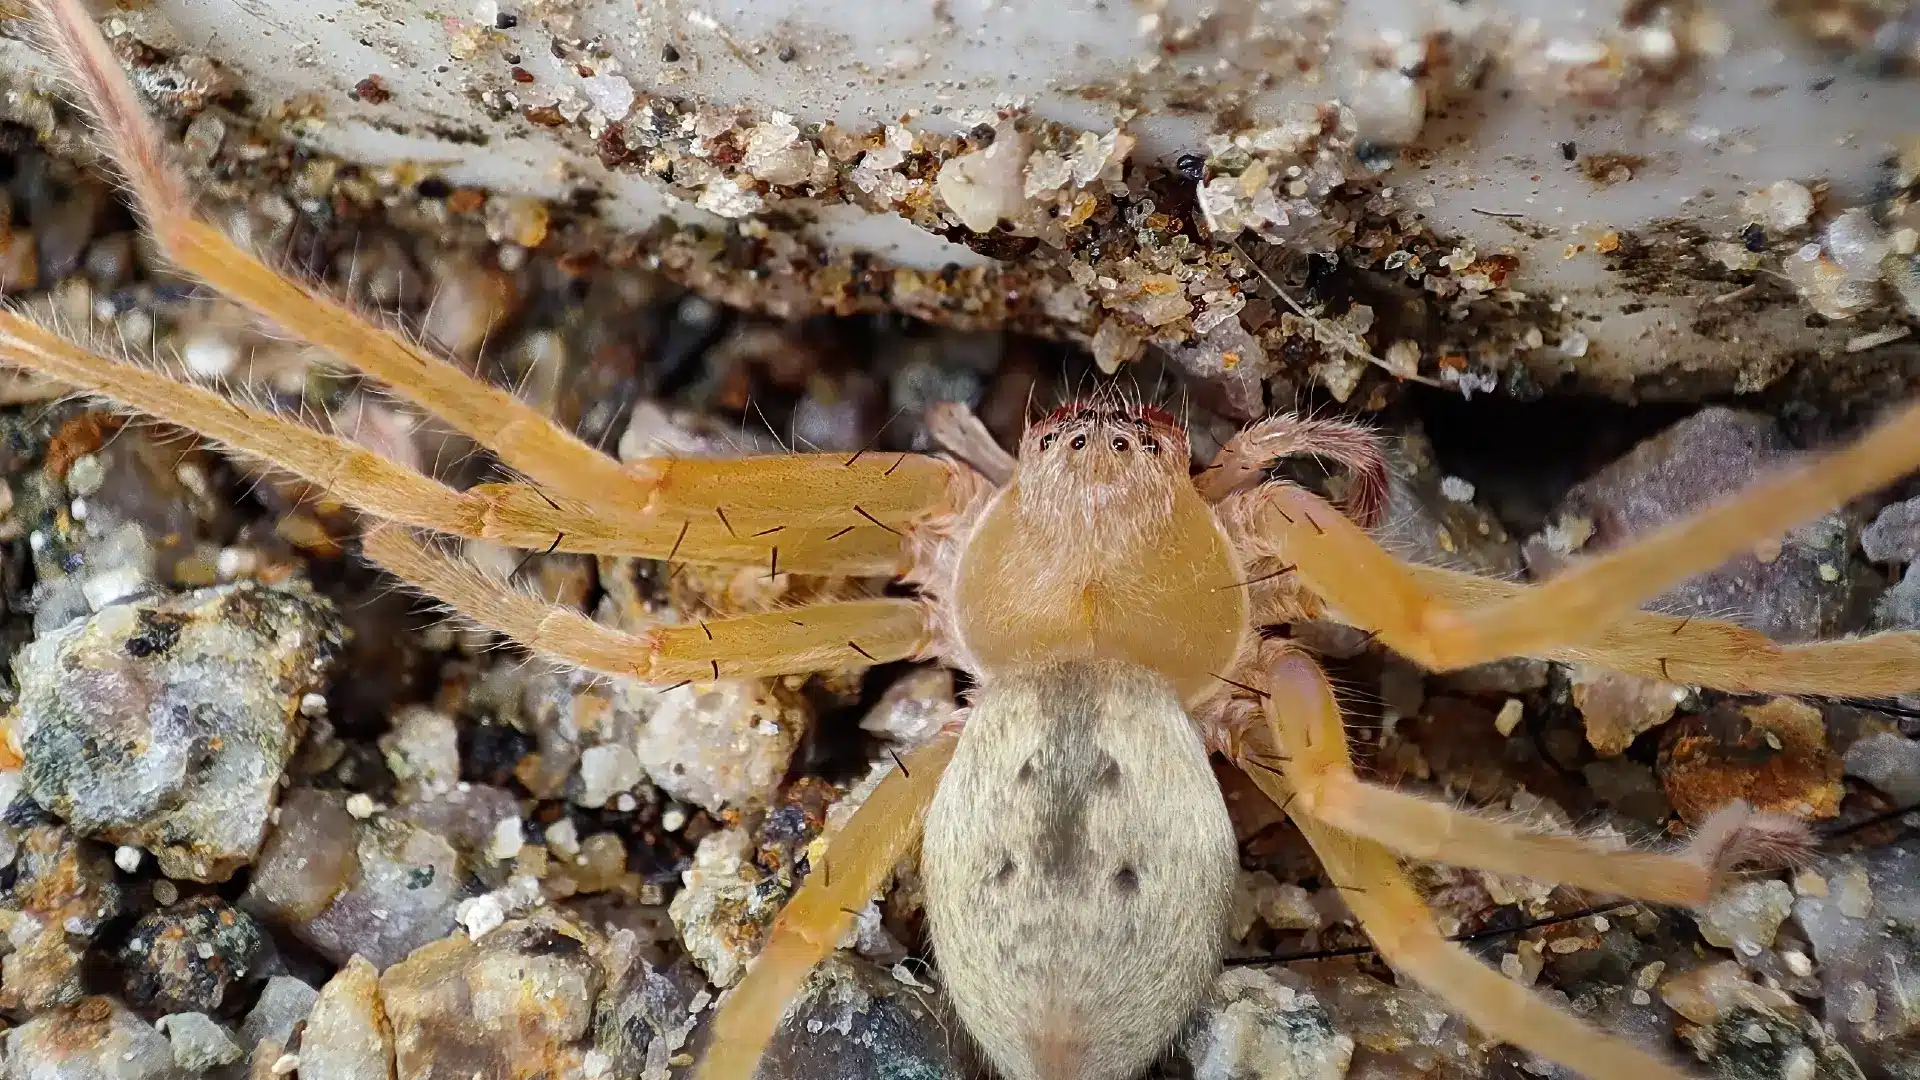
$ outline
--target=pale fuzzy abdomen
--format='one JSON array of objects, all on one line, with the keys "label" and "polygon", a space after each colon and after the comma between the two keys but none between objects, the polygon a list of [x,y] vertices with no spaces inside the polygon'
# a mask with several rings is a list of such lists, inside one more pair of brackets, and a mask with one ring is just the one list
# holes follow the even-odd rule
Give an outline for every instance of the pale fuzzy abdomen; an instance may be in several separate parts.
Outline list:
[{"label": "pale fuzzy abdomen", "polygon": [[928,811],[922,861],[936,962],[958,1015],[1006,1080],[1127,1080],[1168,1046],[1217,972],[1238,858],[1231,824],[1201,741],[1167,681],[1133,665],[1082,661],[999,672],[976,693],[962,740]]}]

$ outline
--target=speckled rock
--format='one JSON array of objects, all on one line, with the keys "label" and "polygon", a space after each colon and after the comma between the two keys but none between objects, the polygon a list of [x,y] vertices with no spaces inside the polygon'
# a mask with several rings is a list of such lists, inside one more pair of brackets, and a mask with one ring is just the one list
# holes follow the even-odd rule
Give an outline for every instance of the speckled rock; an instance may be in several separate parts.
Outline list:
[{"label": "speckled rock", "polygon": [[250,1053],[260,1044],[269,1043],[285,1046],[291,1039],[294,1029],[308,1014],[317,998],[317,991],[305,982],[291,976],[277,975],[268,979],[258,999],[239,1029],[239,1037],[242,1048]]},{"label": "speckled rock", "polygon": [[732,829],[710,834],[699,843],[693,865],[683,873],[683,887],[672,899],[669,911],[687,952],[717,986],[724,988],[737,982],[764,940],[764,936],[785,899],[785,892],[754,864],[752,840],[744,830]]},{"label": "speckled rock", "polygon": [[1424,434],[1414,430],[1387,442],[1391,476],[1388,502],[1380,535],[1397,555],[1414,562],[1463,570],[1507,580],[1519,578],[1523,565],[1518,544],[1487,508],[1470,496],[1464,499],[1448,497],[1446,481],[1435,460],[1433,446]]},{"label": "speckled rock", "polygon": [[887,971],[867,961],[838,952],[818,966],[798,992],[767,1047],[755,1075],[756,1080],[808,1077],[859,1078],[912,1077],[916,1080],[968,1080],[978,1072],[964,1067],[935,1010],[932,988],[907,985]]},{"label": "speckled rock", "polygon": [[1825,721],[1819,710],[1790,699],[1780,698],[1753,705],[1727,703],[1672,723],[1663,733],[1658,768],[1661,781],[1673,806],[1689,824],[1697,824],[1713,811],[1736,799],[1743,799],[1759,809],[1777,811],[1808,819],[1828,819],[1837,815],[1843,790],[1841,760],[1827,746]]},{"label": "speckled rock", "polygon": [[953,671],[942,665],[931,665],[915,669],[889,685],[879,700],[861,720],[861,729],[905,746],[916,746],[931,738],[943,725],[952,720],[957,710]]},{"label": "speckled rock", "polygon": [[278,824],[262,853],[241,905],[265,921],[282,925],[337,964],[359,952],[380,968],[388,967],[415,949],[455,930],[458,903],[472,891],[461,879],[459,852],[447,838],[414,824],[384,815],[360,822],[347,813],[343,796],[299,789],[289,795]]},{"label": "speckled rock", "polygon": [[379,974],[365,958],[356,954],[324,987],[309,1014],[299,1050],[301,1080],[380,1080],[394,1076],[394,1039],[380,995]]},{"label": "speckled rock", "polygon": [[1191,377],[1190,387],[1202,403],[1237,421],[1246,422],[1260,418],[1266,411],[1265,380],[1279,370],[1280,365],[1269,358],[1264,348],[1237,317],[1230,317],[1191,344],[1169,350],[1169,356],[1177,366]]},{"label": "speckled rock", "polygon": [[147,915],[135,924],[119,954],[128,1002],[155,1013],[197,1012],[217,1014],[271,949],[266,936],[251,917],[214,896],[201,895]]},{"label": "speckled rock", "polygon": [[1901,807],[1920,803],[1920,740],[1909,738],[1896,732],[1880,732],[1865,736],[1848,747],[1844,757],[1845,772],[1872,785]]},{"label": "speckled rock", "polygon": [[616,933],[612,940],[617,975],[612,979],[606,1000],[596,1022],[596,1049],[607,1058],[614,1076],[636,1076],[646,1080],[659,1080],[669,1075],[669,1063],[686,1048],[697,1024],[700,1010],[712,1000],[704,974],[684,959],[660,969],[634,953],[631,933]]},{"label": "speckled rock", "polygon": [[1709,964],[1672,977],[1660,987],[1663,1000],[1690,1023],[1681,1026],[1681,1033],[1711,1075],[1728,1080],[1865,1080],[1859,1066],[1848,1052],[1810,1013],[1782,991],[1748,981],[1735,963]]},{"label": "speckled rock", "polygon": [[400,711],[393,719],[391,732],[379,739],[379,746],[398,784],[398,797],[402,802],[450,790],[458,783],[460,762],[456,727],[452,717],[432,709],[412,707]]},{"label": "speckled rock", "polygon": [[163,1016],[156,1023],[156,1029],[164,1032],[169,1039],[175,1064],[191,1073],[201,1073],[220,1066],[232,1064],[241,1060],[246,1054],[227,1030],[204,1013],[186,1012]]},{"label": "speckled rock", "polygon": [[1719,893],[1697,916],[1702,936],[1712,945],[1731,949],[1744,956],[1753,957],[1772,946],[1779,928],[1793,910],[1793,896],[1786,883],[1777,879],[1756,879],[1736,882]]},{"label": "speckled rock", "polygon": [[[1537,577],[1554,571],[1573,551],[1592,553],[1611,549],[1709,504],[1780,465],[1792,450],[1771,416],[1710,406],[1646,441],[1570,491],[1558,511],[1554,526],[1525,545],[1529,565]],[[1848,579],[1849,527],[1842,518],[1831,514],[1792,530],[1768,560],[1745,553],[1668,591],[1650,606],[1681,614],[1729,618],[1781,640],[1796,641],[1835,636],[1841,631],[1850,591]]]},{"label": "speckled rock", "polygon": [[168,1038],[113,998],[93,997],[43,1013],[7,1035],[7,1075],[14,1080],[184,1080],[192,1074],[176,1066]]},{"label": "speckled rock", "polygon": [[474,1076],[493,1077],[584,1076],[587,1056],[593,1052],[592,1019],[605,979],[593,953],[602,947],[598,936],[548,911],[531,918],[509,923],[476,942],[463,933],[431,943],[387,970],[380,979],[380,995],[392,1026],[398,1075],[408,1080],[467,1080]]},{"label": "speckled rock", "polygon": [[149,603],[118,605],[39,637],[13,661],[21,695],[11,720],[24,754],[26,787],[35,800],[85,834],[151,850],[169,877],[220,882],[254,857],[265,835],[279,777],[303,730],[300,699],[324,687],[341,644],[341,628],[330,604],[302,587],[270,588],[246,582]]},{"label": "speckled rock", "polygon": [[1355,1080],[1388,1080],[1399,1077],[1420,1076],[1440,1080],[1481,1076],[1483,1056],[1477,1045],[1482,1039],[1439,999],[1412,986],[1397,986],[1339,964],[1295,973],[1310,980],[1312,991],[1331,1019],[1334,1030],[1354,1040],[1355,1056],[1348,1075]]},{"label": "speckled rock", "polygon": [[1588,742],[1601,757],[1616,756],[1624,752],[1638,736],[1667,722],[1687,693],[1683,687],[1584,664],[1573,664],[1570,669],[1571,694],[1575,706],[1580,710]]},{"label": "speckled rock", "polygon": [[1872,561],[1886,563],[1909,563],[1920,562],[1920,496],[1887,507],[1879,513],[1873,522],[1861,531],[1860,540],[1862,551]]},{"label": "speckled rock", "polygon": [[1194,1080],[1234,1080],[1255,1075],[1263,1080],[1338,1080],[1346,1075],[1354,1054],[1355,1040],[1337,1031],[1314,995],[1281,982],[1266,972],[1249,968],[1228,969],[1216,980],[1182,1040],[1182,1048],[1192,1065]]},{"label": "speckled rock", "polygon": [[61,826],[43,823],[25,829],[15,861],[15,878],[4,905],[13,917],[6,934],[12,948],[0,963],[0,1008],[33,1012],[79,1001],[84,993],[80,967],[88,944],[106,922],[122,913],[125,902],[109,849],[80,839]]},{"label": "speckled rock", "polygon": [[802,698],[763,680],[731,680],[692,685],[660,694],[633,747],[642,767],[658,788],[685,802],[715,811],[767,798],[787,773],[795,749],[811,723],[811,711]]},{"label": "speckled rock", "polygon": [[1920,562],[1908,566],[1898,582],[1886,590],[1876,602],[1874,607],[1873,626],[1875,630],[1920,630]]},{"label": "speckled rock", "polygon": [[1920,1079],[1920,991],[1914,982],[1920,969],[1920,839],[1908,838],[1896,845],[1844,856],[1799,876],[1793,916],[1813,949],[1826,999],[1825,1021],[1871,1072],[1888,1080]]}]

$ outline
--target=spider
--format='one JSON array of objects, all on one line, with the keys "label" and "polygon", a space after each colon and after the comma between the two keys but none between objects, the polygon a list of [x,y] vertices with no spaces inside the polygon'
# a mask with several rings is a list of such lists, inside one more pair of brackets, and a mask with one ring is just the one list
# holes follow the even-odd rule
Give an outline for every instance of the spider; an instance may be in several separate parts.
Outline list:
[{"label": "spider", "polygon": [[[1900,633],[1787,646],[1728,623],[1643,613],[1638,606],[1664,589],[1920,466],[1920,405],[1906,406],[1849,448],[1791,468],[1638,542],[1529,587],[1399,562],[1368,535],[1384,504],[1386,466],[1373,434],[1345,421],[1276,416],[1248,427],[1195,475],[1186,434],[1168,413],[1106,397],[1061,408],[1029,428],[1011,457],[963,410],[934,418],[946,455],[804,454],[616,464],[508,393],[480,382],[262,263],[194,215],[190,196],[100,32],[76,0],[35,0],[51,50],[66,62],[155,240],[180,269],[435,412],[527,479],[457,491],[355,445],[135,364],[103,358],[16,314],[0,313],[0,358],[187,429],[311,482],[372,519],[362,551],[401,580],[529,649],[579,667],[659,683],[794,674],[934,657],[972,673],[978,684],[962,717],[898,764],[843,827],[774,924],[763,952],[716,1017],[701,1080],[747,1080],[794,991],[919,839],[934,951],[958,1017],[1008,1080],[1126,1080],[1164,1049],[1217,970],[1236,861],[1234,837],[1208,755],[1222,752],[1298,823],[1349,908],[1391,967],[1440,996],[1483,1031],[1599,1080],[1680,1080],[1684,1071],[1659,1054],[1597,1031],[1446,942],[1397,860],[1402,855],[1521,875],[1653,902],[1699,906],[1738,865],[1792,856],[1808,842],[1800,822],[1730,804],[1675,851],[1639,850],[1528,830],[1366,782],[1356,775],[1330,683],[1307,652],[1256,627],[1335,617],[1435,672],[1517,655],[1604,665],[1631,674],[1752,693],[1874,695],[1920,687],[1920,635]],[[624,633],[525,595],[414,537],[412,530],[556,551],[899,579],[913,592]],[[1331,459],[1353,477],[1342,506],[1265,474],[1272,461],[1301,453]]]}]

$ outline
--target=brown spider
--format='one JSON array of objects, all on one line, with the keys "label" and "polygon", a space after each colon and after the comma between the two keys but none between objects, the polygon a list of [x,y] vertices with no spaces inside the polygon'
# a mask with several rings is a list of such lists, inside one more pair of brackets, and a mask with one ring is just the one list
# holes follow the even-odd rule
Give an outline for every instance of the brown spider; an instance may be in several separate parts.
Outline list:
[{"label": "brown spider", "polygon": [[[1383,958],[1489,1033],[1600,1080],[1677,1080],[1685,1074],[1660,1056],[1594,1030],[1442,939],[1394,852],[1660,902],[1698,906],[1737,863],[1794,853],[1807,838],[1798,822],[1730,805],[1678,852],[1631,851],[1513,827],[1358,780],[1326,677],[1294,643],[1261,639],[1254,626],[1334,616],[1436,672],[1515,655],[1602,664],[1624,672],[1745,692],[1871,695],[1920,688],[1920,635],[1895,634],[1787,647],[1728,623],[1645,614],[1637,606],[1667,587],[1920,465],[1920,406],[1908,406],[1852,447],[1779,474],[1692,518],[1532,587],[1397,562],[1367,536],[1382,503],[1386,470],[1371,435],[1347,423],[1276,417],[1248,427],[1194,477],[1185,433],[1165,412],[1104,401],[1066,407],[1029,428],[1014,460],[964,412],[936,419],[953,457],[794,455],[616,464],[509,394],[479,382],[261,263],[201,221],[108,47],[77,0],[36,0],[53,51],[67,62],[160,247],[185,271],[434,411],[531,480],[456,491],[354,445],[132,364],[102,358],[17,315],[0,314],[0,358],[194,431],[308,480],[376,520],[363,551],[397,577],[527,648],[588,669],[661,683],[798,673],[936,656],[978,678],[967,716],[908,757],[853,816],[777,920],[764,951],[717,1017],[703,1080],[746,1080],[796,988],[921,835],[932,939],[956,1011],[999,1070],[1014,1080],[1125,1080],[1164,1048],[1217,969],[1236,847],[1207,753],[1223,751],[1296,820]],[[918,596],[838,602],[626,634],[528,597],[410,538],[406,526],[525,548],[904,579]],[[1305,489],[1263,479],[1267,463],[1295,453],[1331,457],[1354,476],[1344,513]]]}]

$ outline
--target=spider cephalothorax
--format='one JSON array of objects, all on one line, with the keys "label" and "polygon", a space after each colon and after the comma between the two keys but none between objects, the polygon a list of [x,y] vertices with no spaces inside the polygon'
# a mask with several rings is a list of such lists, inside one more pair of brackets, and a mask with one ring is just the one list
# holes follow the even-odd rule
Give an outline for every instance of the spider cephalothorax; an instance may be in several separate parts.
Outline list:
[{"label": "spider cephalothorax", "polygon": [[[1385,505],[1387,467],[1370,432],[1342,421],[1275,416],[1243,430],[1201,471],[1190,474],[1187,436],[1167,413],[1105,397],[1067,406],[1030,427],[1015,459],[959,409],[929,418],[951,456],[854,454],[613,462],[511,395],[477,381],[263,264],[201,221],[111,52],[77,0],[36,0],[53,51],[66,60],[161,249],[182,269],[441,416],[527,479],[459,492],[360,447],[142,367],[98,357],[19,315],[0,313],[0,358],[179,425],[302,476],[368,516],[364,554],[483,626],[566,664],[661,683],[827,670],[937,657],[975,676],[970,712],[899,763],[844,825],[776,922],[762,953],[715,1020],[702,1080],[747,1080],[793,992],[926,831],[926,875],[937,958],[968,1029],[1010,1080],[1125,1080],[1169,1038],[1216,969],[1234,846],[1207,753],[1222,752],[1296,821],[1384,959],[1491,1033],[1599,1080],[1680,1080],[1664,1054],[1594,1030],[1441,938],[1394,852],[1659,902],[1700,905],[1744,858],[1789,855],[1807,840],[1797,821],[1729,805],[1679,851],[1634,851],[1517,827],[1360,780],[1328,680],[1302,646],[1252,628],[1329,617],[1365,630],[1410,660],[1441,672],[1515,655],[1590,663],[1637,675],[1753,693],[1879,695],[1920,688],[1920,636],[1900,633],[1787,647],[1729,623],[1646,614],[1638,606],[1667,588],[1920,464],[1920,406],[1907,405],[1853,446],[1754,485],[1712,509],[1532,587],[1399,562],[1369,536]],[[622,632],[525,595],[409,536],[408,528],[516,546],[844,576],[897,577],[917,592]],[[1341,507],[1267,474],[1276,459],[1304,453],[1344,466],[1349,480]]]}]

